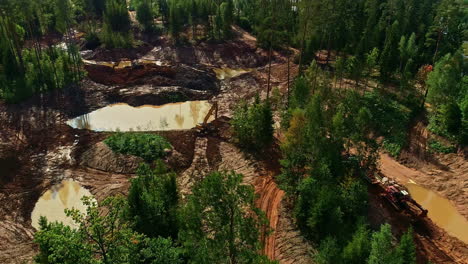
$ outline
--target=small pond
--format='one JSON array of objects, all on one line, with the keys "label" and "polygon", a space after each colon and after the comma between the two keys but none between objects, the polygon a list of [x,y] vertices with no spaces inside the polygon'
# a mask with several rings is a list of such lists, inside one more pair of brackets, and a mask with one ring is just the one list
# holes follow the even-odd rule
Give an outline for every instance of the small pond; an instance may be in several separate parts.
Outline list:
[{"label": "small pond", "polygon": [[53,186],[42,195],[36,203],[31,215],[32,225],[34,228],[39,229],[39,222],[40,216],[45,216],[49,222],[57,221],[62,222],[67,225],[75,228],[75,224],[72,219],[66,216],[64,211],[66,208],[70,209],[74,208],[84,212],[86,211],[86,207],[80,199],[84,196],[92,196],[88,190],[82,187],[79,183],[72,180],[65,180],[58,184]]},{"label": "small pond", "polygon": [[445,230],[451,235],[467,243],[468,243],[468,222],[451,203],[451,202],[438,194],[419,185],[410,182],[405,185],[408,189],[412,197],[426,209],[428,210],[428,217],[437,225]]},{"label": "small pond", "polygon": [[221,80],[232,78],[242,75],[242,74],[250,72],[252,70],[246,69],[240,69],[222,68],[214,68],[213,70],[215,73],[218,79]]},{"label": "small pond", "polygon": [[66,123],[74,128],[91,130],[96,131],[119,131],[123,132],[136,131],[154,131],[175,130],[190,129],[203,122],[212,105],[207,101],[188,101],[180,103],[173,103],[160,106],[146,105],[138,107],[133,107],[124,103],[113,104],[76,118],[70,120]]}]

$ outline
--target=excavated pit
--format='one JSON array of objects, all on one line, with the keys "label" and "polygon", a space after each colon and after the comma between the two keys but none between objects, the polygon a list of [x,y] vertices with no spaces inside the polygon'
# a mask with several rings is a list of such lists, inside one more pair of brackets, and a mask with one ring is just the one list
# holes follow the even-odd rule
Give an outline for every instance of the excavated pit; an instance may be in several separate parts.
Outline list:
[{"label": "excavated pit", "polygon": [[[156,46],[145,45],[134,50],[97,50],[88,53],[87,59],[95,61],[85,66],[89,74],[79,85],[37,96],[19,105],[6,105],[0,102],[0,123],[4,129],[0,136],[2,151],[3,146],[17,154],[17,170],[9,170],[10,176],[1,178],[0,197],[0,240],[7,243],[0,243],[0,263],[20,263],[31,260],[37,249],[32,242],[34,230],[32,226],[31,217],[35,202],[50,188],[66,179],[73,180],[88,190],[98,202],[111,195],[126,194],[135,169],[141,160],[133,157],[112,153],[102,142],[110,133],[80,129],[74,129],[65,124],[68,120],[116,103],[124,103],[134,107],[146,105],[161,105],[177,102],[205,100],[216,101],[220,107],[219,116],[231,116],[235,106],[241,99],[249,100],[258,93],[263,99],[266,93],[268,52],[256,48],[255,38],[237,28],[238,34],[235,40],[221,44],[203,43],[199,45],[174,47],[164,40]],[[190,186],[212,170],[225,169],[245,174],[245,183],[254,185],[258,197],[256,205],[265,212],[270,221],[270,227],[274,232],[267,237],[262,237],[265,247],[263,253],[281,263],[313,263],[314,247],[307,243],[296,227],[290,208],[286,207],[283,193],[275,184],[274,178],[279,172],[278,155],[270,153],[260,158],[245,154],[232,143],[228,122],[222,118],[212,122],[212,128],[207,131],[191,130],[150,132],[165,136],[174,148],[173,154],[164,161],[179,174],[178,183],[183,195],[190,193]],[[429,221],[414,227],[419,261],[429,259],[435,263],[466,263],[466,244],[453,238]],[[398,237],[412,224],[409,220],[392,211],[371,191],[370,200],[371,206],[369,217],[375,229],[382,223],[390,221]],[[271,84],[285,94],[287,87],[287,57],[275,52],[273,58]],[[223,73],[226,78],[215,74],[215,69],[252,69],[252,71]],[[464,205],[463,196],[457,190],[457,209]],[[290,82],[298,72],[297,65],[292,64]],[[9,164],[12,160],[6,155],[0,155],[0,162]],[[459,177],[459,169],[452,172]],[[448,194],[449,186],[442,191]]]}]

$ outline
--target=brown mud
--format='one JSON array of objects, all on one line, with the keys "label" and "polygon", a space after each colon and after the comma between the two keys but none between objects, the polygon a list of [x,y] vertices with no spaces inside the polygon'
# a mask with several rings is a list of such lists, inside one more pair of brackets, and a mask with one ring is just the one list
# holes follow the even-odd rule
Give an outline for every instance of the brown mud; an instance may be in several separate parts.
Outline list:
[{"label": "brown mud", "polygon": [[[220,107],[219,116],[226,116],[212,122],[206,131],[193,130],[155,132],[168,138],[175,150],[165,162],[179,174],[178,181],[182,196],[190,193],[190,186],[213,170],[232,170],[245,175],[245,183],[253,185],[258,196],[257,206],[263,210],[268,218],[273,232],[268,236],[263,237],[265,255],[282,263],[312,263],[313,248],[301,235],[297,229],[290,209],[286,205],[283,192],[275,185],[274,176],[279,173],[279,154],[274,149],[259,156],[245,154],[232,143],[228,121],[236,104],[241,100],[251,100],[257,93],[266,98],[268,52],[256,48],[255,38],[236,27],[237,39],[222,44],[202,43],[192,46],[174,47],[165,37],[132,50],[93,50],[85,59],[108,62],[132,61],[131,66],[106,68],[90,66],[85,69],[91,74],[76,86],[34,97],[18,105],[7,105],[0,102],[0,214],[0,263],[21,263],[30,261],[38,248],[32,243],[34,230],[31,225],[31,213],[35,203],[46,190],[65,179],[72,179],[88,189],[99,202],[110,195],[126,194],[134,170],[139,160],[133,157],[113,154],[101,143],[110,133],[73,129],[64,123],[68,120],[114,103],[126,103],[132,106],[155,105],[191,100],[206,100],[217,101]],[[416,230],[419,259],[429,259],[435,263],[462,263],[467,254],[459,243],[429,221]],[[371,210],[369,216],[375,225],[385,222],[391,223],[397,236],[404,232],[411,223],[383,203],[379,196],[370,191]],[[278,87],[283,94],[287,92],[288,80],[287,56],[275,52],[272,64],[272,87]],[[217,80],[213,68],[248,68],[253,70],[236,77]],[[293,64],[291,58],[290,81],[297,73],[297,65]],[[140,61],[159,61],[161,65],[145,64]],[[462,170],[453,171],[454,175],[459,174]]]}]

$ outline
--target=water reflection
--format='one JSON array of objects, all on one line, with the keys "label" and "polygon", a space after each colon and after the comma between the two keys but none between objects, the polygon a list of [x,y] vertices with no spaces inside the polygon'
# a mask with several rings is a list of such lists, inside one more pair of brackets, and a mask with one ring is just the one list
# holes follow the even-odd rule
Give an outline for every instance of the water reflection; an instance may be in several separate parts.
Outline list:
[{"label": "water reflection", "polygon": [[246,69],[240,69],[222,68],[214,68],[213,71],[215,72],[218,79],[222,80],[236,77],[248,72],[250,72],[250,70]]},{"label": "water reflection", "polygon": [[80,199],[84,196],[92,196],[90,192],[78,183],[72,180],[64,180],[61,184],[55,185],[41,196],[37,202],[31,214],[32,224],[33,228],[39,229],[39,222],[40,216],[46,216],[49,222],[57,221],[62,222],[66,225],[73,227],[77,227],[70,217],[66,217],[64,210],[67,208],[70,209],[75,208],[85,213],[86,208]]},{"label": "water reflection", "polygon": [[428,215],[433,222],[453,236],[454,236],[468,244],[468,222],[447,199],[444,198],[432,191],[410,182],[405,185],[407,187],[412,197],[426,209],[428,210]]},{"label": "water reflection", "polygon": [[97,131],[120,131],[124,132],[131,131],[147,131],[170,130],[190,129],[202,122],[212,105],[206,101],[187,101],[189,102],[167,104],[162,106],[145,105],[140,107],[133,107],[123,103],[110,105],[87,114],[68,121],[67,124],[75,128],[92,130]]}]

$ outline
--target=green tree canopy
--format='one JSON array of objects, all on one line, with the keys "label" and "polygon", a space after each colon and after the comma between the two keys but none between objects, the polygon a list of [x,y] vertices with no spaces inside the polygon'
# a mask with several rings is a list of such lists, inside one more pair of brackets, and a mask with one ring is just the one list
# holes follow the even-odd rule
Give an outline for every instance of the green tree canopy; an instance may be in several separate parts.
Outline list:
[{"label": "green tree canopy", "polygon": [[181,227],[179,238],[186,251],[190,263],[258,263],[266,259],[259,255],[260,243],[259,244],[260,231],[267,223],[265,216],[255,206],[254,201],[255,197],[253,187],[242,183],[242,175],[231,172],[213,172],[207,176],[193,188],[193,193],[187,198],[187,202],[181,210],[180,218]]},{"label": "green tree canopy", "polygon": [[157,236],[177,238],[177,217],[178,195],[176,181],[176,174],[172,172],[168,172],[162,161],[157,161],[155,169],[151,169],[149,165],[145,164],[140,165],[137,171],[138,177],[131,180],[131,185],[129,190],[128,199],[129,214],[130,218],[135,224],[135,230],[150,237],[159,237]]}]

